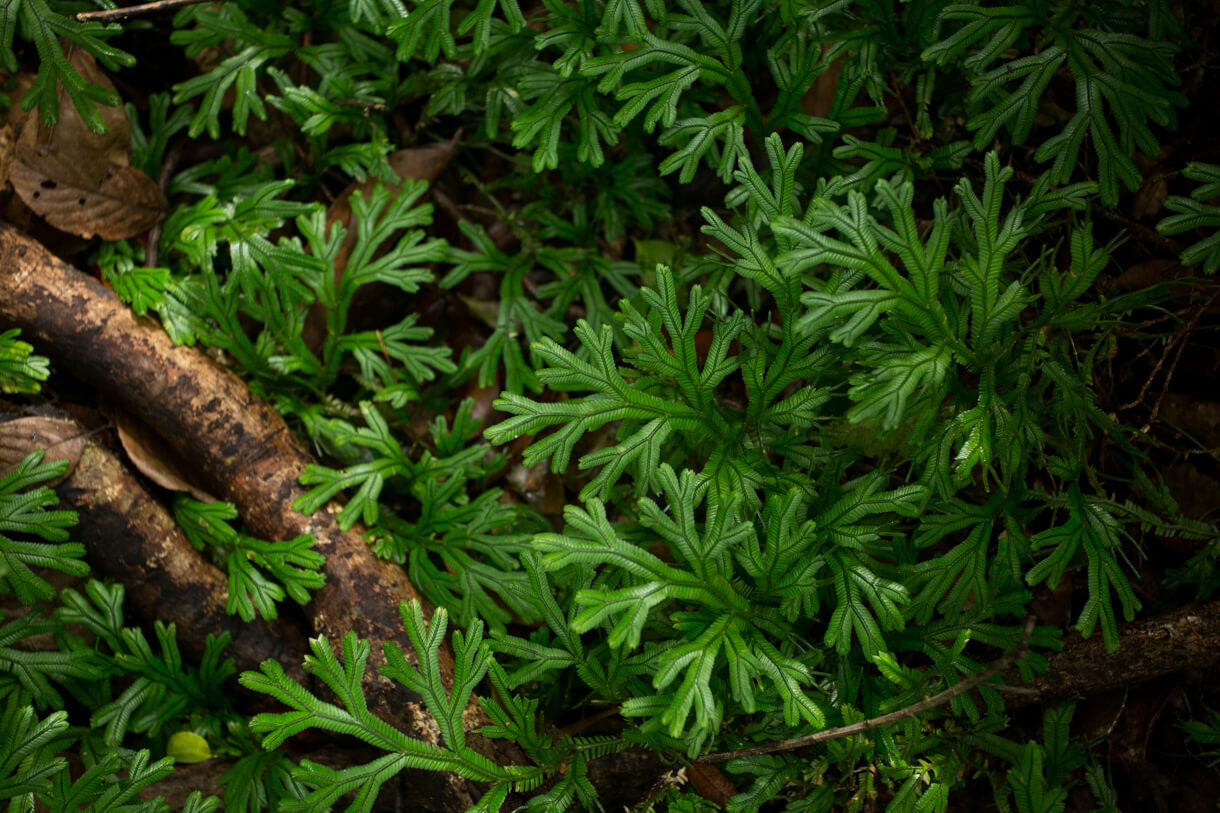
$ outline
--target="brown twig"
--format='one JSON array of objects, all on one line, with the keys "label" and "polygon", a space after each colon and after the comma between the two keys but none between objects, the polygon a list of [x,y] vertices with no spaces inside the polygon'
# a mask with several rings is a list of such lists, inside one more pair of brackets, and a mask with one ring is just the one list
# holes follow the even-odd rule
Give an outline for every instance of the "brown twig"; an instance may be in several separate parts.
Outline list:
[{"label": "brown twig", "polygon": [[1220,295],[1220,290],[1211,296],[1208,301],[1199,307],[1188,323],[1184,326],[1174,358],[1166,374],[1163,386],[1154,404],[1151,414],[1143,429],[1146,433],[1158,416],[1161,405],[1169,387],[1190,335],[1198,324],[1202,316]]},{"label": "brown twig", "polygon": [[913,717],[947,702],[958,695],[968,692],[1005,670],[1024,654],[1035,625],[1035,619],[1031,616],[1027,621],[1018,645],[985,669],[939,693],[897,711],[848,725],[825,730],[808,735],[765,745],[706,755],[700,758],[698,762],[720,762],[736,758],[795,750],[818,743],[859,734]]},{"label": "brown twig", "polygon": [[915,119],[911,114],[906,104],[905,99],[902,93],[902,89],[897,75],[891,73],[891,89],[899,105],[906,123],[912,134],[912,140],[915,145],[922,144],[925,140],[916,125]]},{"label": "brown twig", "polygon": [[154,0],[154,2],[149,2],[132,6],[79,13],[75,15],[78,22],[96,22],[109,23],[122,21],[139,15],[169,10],[175,10],[182,7],[210,2],[215,2],[215,0]]},{"label": "brown twig", "polygon": [[1151,228],[1102,205],[1095,202],[1091,207],[1093,212],[1135,234],[1145,241],[1152,243],[1171,253],[1176,257],[1181,255],[1183,248],[1177,241],[1163,235]]},{"label": "brown twig", "polygon": [[[179,642],[194,658],[203,656],[206,636],[227,632],[233,637],[225,653],[235,658],[238,670],[255,669],[265,659],[273,658],[295,675],[307,649],[305,636],[283,619],[245,623],[228,613],[225,606],[228,590],[225,575],[196,551],[171,516],[120,461],[98,443],[88,441],[67,479],[57,487],[63,506],[76,511],[81,518],[73,538],[83,543],[94,571],[126,585],[129,604],[147,621],[160,619],[177,625]],[[91,434],[72,421],[64,420],[60,423],[77,431],[79,437],[86,438]]]},{"label": "brown twig", "polygon": [[1220,295],[1218,290],[1207,301],[1197,308],[1181,331],[1172,340],[1158,361],[1135,399],[1120,406],[1120,410],[1130,409],[1142,402],[1156,377],[1164,365],[1172,351],[1176,351],[1151,415],[1141,432],[1146,433],[1156,418],[1163,398],[1167,391],[1190,335],[1199,322],[1201,317]]}]

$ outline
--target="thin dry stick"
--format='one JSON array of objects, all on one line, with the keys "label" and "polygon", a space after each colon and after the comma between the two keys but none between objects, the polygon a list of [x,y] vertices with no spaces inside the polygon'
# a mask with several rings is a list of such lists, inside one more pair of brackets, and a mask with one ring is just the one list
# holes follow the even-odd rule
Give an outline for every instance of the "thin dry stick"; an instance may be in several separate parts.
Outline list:
[{"label": "thin dry stick", "polygon": [[900,710],[849,725],[828,729],[806,736],[765,745],[705,755],[696,761],[700,762],[720,762],[736,758],[795,750],[821,742],[852,736],[915,716],[945,703],[957,696],[973,689],[1003,671],[1024,654],[1035,625],[1035,619],[1031,616],[1027,621],[1018,646],[980,672],[931,697],[925,699]]},{"label": "thin dry stick", "polygon": [[1119,410],[1125,410],[1130,409],[1142,403],[1157,376],[1161,370],[1169,356],[1182,339],[1182,334],[1177,334],[1166,347],[1165,351],[1155,365],[1152,371],[1142,386],[1138,395],[1135,399],[1119,406]]},{"label": "thin dry stick", "polygon": [[1176,240],[1163,235],[1151,228],[1104,206],[1098,203],[1094,203],[1091,208],[1093,212],[1131,232],[1135,233],[1144,240],[1159,246],[1176,256],[1181,256],[1183,248]]},{"label": "thin dry stick", "polygon": [[81,22],[88,22],[93,21],[107,23],[120,21],[144,14],[168,10],[175,10],[182,7],[210,2],[215,2],[215,0],[154,0],[156,1],[126,7],[78,13],[75,18]]},{"label": "thin dry stick", "polygon": [[1174,358],[1166,374],[1162,389],[1154,405],[1150,416],[1142,431],[1147,432],[1157,417],[1163,400],[1168,391],[1169,387],[1190,335],[1199,322],[1202,316],[1211,306],[1220,295],[1219,290],[1209,298],[1207,302],[1200,306],[1182,331],[1181,339]]},{"label": "thin dry stick", "polygon": [[1141,403],[1151,387],[1153,382],[1172,352],[1174,357],[1160,394],[1156,402],[1151,416],[1141,431],[1146,433],[1155,419],[1162,400],[1169,386],[1189,337],[1200,321],[1201,317],[1220,295],[1220,291],[1212,295],[1207,301],[1197,308],[1183,328],[1169,344],[1141,389],[1137,398],[1119,407],[1120,411],[1129,409]]}]

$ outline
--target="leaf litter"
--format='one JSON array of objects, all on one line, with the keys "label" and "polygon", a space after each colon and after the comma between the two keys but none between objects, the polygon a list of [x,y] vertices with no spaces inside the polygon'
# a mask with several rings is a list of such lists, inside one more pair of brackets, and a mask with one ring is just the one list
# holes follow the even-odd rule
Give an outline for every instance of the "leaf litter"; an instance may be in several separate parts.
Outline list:
[{"label": "leaf litter", "polygon": [[[37,115],[27,115],[21,123],[12,160],[8,167],[8,178],[23,203],[57,229],[85,238],[98,237],[110,241],[133,237],[146,231],[164,217],[167,203],[156,182],[131,164],[131,128],[124,107],[99,107],[107,132],[100,134],[90,131],[67,93],[60,87],[58,123],[47,127]],[[75,49],[68,59],[87,81],[113,92],[115,87],[90,54]]]}]

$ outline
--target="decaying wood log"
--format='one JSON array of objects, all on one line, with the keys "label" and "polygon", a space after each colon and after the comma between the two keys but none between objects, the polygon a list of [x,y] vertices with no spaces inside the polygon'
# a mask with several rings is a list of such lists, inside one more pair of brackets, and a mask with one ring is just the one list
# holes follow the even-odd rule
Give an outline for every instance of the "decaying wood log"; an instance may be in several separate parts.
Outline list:
[{"label": "decaying wood log", "polygon": [[[228,632],[232,639],[226,651],[240,671],[257,668],[264,659],[274,659],[290,672],[301,674],[300,664],[307,644],[304,634],[284,620],[244,622],[226,612],[227,578],[190,544],[170,514],[144,490],[138,479],[110,452],[88,439],[76,464],[58,488],[62,507],[77,511],[81,519],[73,531],[73,539],[84,544],[93,572],[125,585],[128,605],[145,620],[160,620],[177,625],[177,640],[185,655],[196,661],[203,655],[207,636]],[[75,421],[61,420],[64,425],[82,435],[86,432]]]},{"label": "decaying wood log", "polygon": [[[316,549],[326,556],[326,584],[307,606],[315,633],[337,643],[349,629],[374,643],[364,689],[371,710],[412,737],[436,743],[439,732],[419,697],[374,671],[383,661],[381,643],[395,640],[410,660],[414,655],[400,621],[399,604],[421,598],[398,565],[375,558],[357,527],[344,533],[334,519],[339,507],[331,505],[307,517],[291,508],[303,492],[298,479],[311,459],[272,407],[253,396],[243,382],[196,348],[175,346],[157,324],[137,317],[105,287],[48,252],[42,245],[7,224],[0,223],[0,323],[23,330],[23,337],[71,373],[145,421],[183,457],[209,492],[235,504],[251,532],[268,539],[290,538],[306,533],[314,535]],[[479,789],[454,774],[422,773],[415,777],[412,810],[462,811],[478,799]],[[514,745],[471,735],[469,743],[503,764],[520,761]],[[481,710],[474,703],[463,717],[468,730],[486,723]],[[445,669],[451,677],[451,655]]]},{"label": "decaying wood log", "polygon": [[1015,670],[1004,675],[1006,684],[1024,689],[1005,700],[1009,708],[1054,701],[1074,695],[1085,695],[1121,688],[1174,672],[1208,667],[1220,661],[1220,599],[1188,605],[1119,627],[1120,649],[1112,653],[1106,651],[1100,634],[1084,640],[1075,631],[1064,637],[1064,650],[1048,657],[1049,670],[1030,684],[1023,684]]}]

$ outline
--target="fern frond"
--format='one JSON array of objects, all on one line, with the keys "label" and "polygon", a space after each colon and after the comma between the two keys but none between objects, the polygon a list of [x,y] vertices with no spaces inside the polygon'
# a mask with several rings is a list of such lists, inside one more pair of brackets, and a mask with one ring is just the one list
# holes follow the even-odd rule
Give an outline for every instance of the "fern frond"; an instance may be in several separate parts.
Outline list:
[{"label": "fern frond", "polygon": [[1030,585],[1046,580],[1052,587],[1058,583],[1066,569],[1073,564],[1077,555],[1082,553],[1087,563],[1089,597],[1075,625],[1083,637],[1089,636],[1100,622],[1107,651],[1115,651],[1119,644],[1117,623],[1111,592],[1117,593],[1125,620],[1130,621],[1141,606],[1119,562],[1122,546],[1119,537],[1123,529],[1100,502],[1084,496],[1076,485],[1069,487],[1068,496],[1070,513],[1066,523],[1036,534],[1030,539],[1034,551],[1051,548],[1049,555],[1027,572],[1026,580]]},{"label": "fern frond", "polygon": [[34,348],[27,343],[19,340],[20,330],[15,328],[0,333],[0,392],[9,393],[37,393],[41,385],[49,376],[49,358],[33,354]]},{"label": "fern frond", "polygon": [[[10,471],[0,479],[0,590],[15,593],[20,604],[30,604],[38,598],[52,598],[56,590],[31,568],[49,568],[80,577],[89,573],[89,567],[83,560],[85,550],[83,545],[67,542],[67,528],[76,524],[76,512],[48,510],[58,503],[58,496],[49,488],[41,484],[67,474],[69,463],[65,459],[42,465],[45,453],[40,450],[27,455]],[[46,541],[38,542],[21,539],[23,535],[33,536]]]},{"label": "fern frond", "polygon": [[15,34],[20,31],[22,37],[33,42],[39,58],[37,77],[21,100],[22,109],[29,110],[38,104],[42,123],[48,127],[54,126],[58,118],[60,88],[70,98],[88,129],[95,133],[103,133],[107,129],[97,105],[116,106],[121,103],[119,95],[86,81],[65,53],[61,38],[70,48],[80,48],[111,70],[135,64],[135,58],[130,54],[109,44],[105,40],[122,32],[121,26],[96,22],[80,22],[72,15],[61,14],[45,0],[8,0],[0,10],[0,61],[10,74],[17,73],[18,63],[13,48]]},{"label": "fern frond", "polygon": [[[582,319],[574,331],[591,359],[587,362],[548,338],[533,348],[535,354],[549,365],[538,373],[540,380],[557,390],[592,390],[596,393],[556,403],[540,403],[506,392],[495,407],[514,416],[486,430],[488,439],[497,444],[559,424],[559,430],[535,442],[524,452],[527,466],[549,457],[555,471],[566,468],[579,438],[613,421],[623,421],[619,442],[581,457],[580,468],[603,467],[581,494],[605,496],[630,465],[635,467],[637,485],[646,486],[659,465],[665,444],[674,432],[727,434],[727,424],[714,403],[715,387],[737,367],[736,359],[729,356],[730,345],[745,324],[738,313],[716,326],[712,345],[700,368],[694,340],[710,302],[698,285],[690,292],[685,317],[678,303],[676,281],[670,269],[659,268],[657,289],[643,294],[648,310],[645,314],[626,303],[624,331],[642,347],[632,361],[641,374],[630,382],[615,364],[612,330],[607,324],[597,333]],[[670,339],[662,338],[663,325]]]},{"label": "fern frond", "polygon": [[67,711],[56,711],[40,721],[32,707],[22,703],[17,695],[8,695],[0,720],[0,799],[11,799],[10,805],[33,808],[35,796],[47,793],[51,787],[51,778],[67,770],[68,764],[64,757],[45,755],[40,759],[36,758],[69,728]]},{"label": "fern frond", "polygon": [[746,155],[743,126],[744,116],[742,108],[735,106],[704,117],[678,120],[659,137],[658,143],[669,147],[682,146],[666,158],[657,169],[662,176],[679,171],[678,183],[687,184],[695,177],[700,161],[706,158],[708,165],[715,169],[721,180],[726,182],[732,177],[739,158]]},{"label": "fern frond", "polygon": [[1220,267],[1220,206],[1211,203],[1220,193],[1220,166],[1200,163],[1190,163],[1183,171],[1184,176],[1204,184],[1191,192],[1191,197],[1171,196],[1166,202],[1166,208],[1176,213],[1162,219],[1157,225],[1157,230],[1163,234],[1172,235],[1201,230],[1212,230],[1182,252],[1181,263],[1188,265],[1202,264],[1204,274],[1214,274]]},{"label": "fern frond", "polygon": [[188,131],[190,136],[195,137],[206,131],[213,140],[220,139],[220,118],[227,92],[232,88],[235,92],[232,105],[232,124],[234,132],[244,135],[251,112],[262,121],[266,119],[266,108],[257,86],[258,71],[271,60],[282,57],[293,48],[294,42],[284,33],[265,30],[251,23],[240,7],[228,5],[213,9],[197,9],[192,13],[199,28],[193,31],[175,31],[170,38],[174,43],[188,46],[188,53],[197,53],[203,48],[216,45],[227,37],[236,36],[242,49],[224,59],[209,73],[195,77],[175,86],[174,103],[180,104],[201,95],[203,99]]}]

